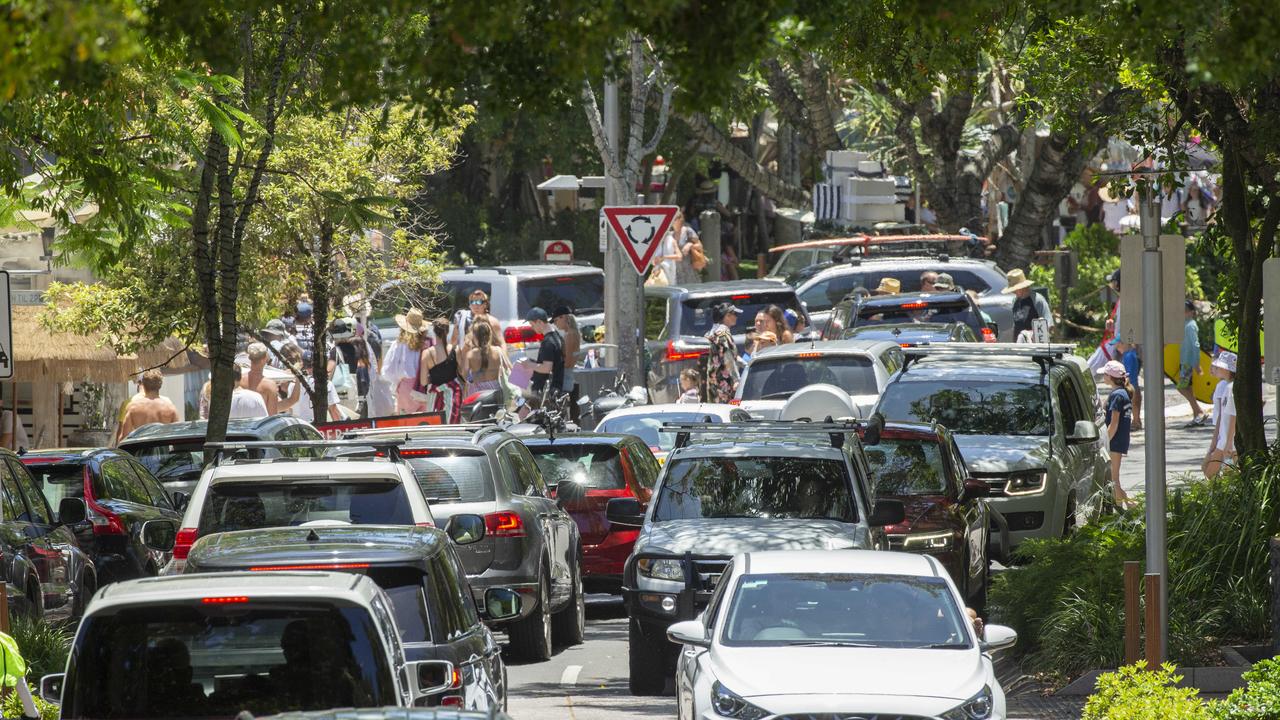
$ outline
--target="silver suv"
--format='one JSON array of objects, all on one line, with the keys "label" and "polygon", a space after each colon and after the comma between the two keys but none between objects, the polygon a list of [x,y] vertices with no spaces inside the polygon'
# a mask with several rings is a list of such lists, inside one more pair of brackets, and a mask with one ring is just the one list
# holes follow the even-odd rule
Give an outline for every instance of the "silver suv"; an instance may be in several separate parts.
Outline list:
[{"label": "silver suv", "polygon": [[904,349],[906,364],[884,390],[876,410],[889,421],[936,422],[952,431],[972,478],[984,480],[990,485],[989,504],[1007,519],[1012,544],[1033,537],[1061,537],[1075,526],[1078,511],[1094,501],[1109,482],[1109,464],[1095,382],[1071,345],[952,344]]},{"label": "silver suv", "polygon": [[678,647],[667,640],[666,630],[672,623],[695,618],[705,606],[727,564],[737,553],[767,550],[888,549],[883,526],[903,521],[902,502],[877,498],[855,423],[750,422],[664,426],[677,433],[677,447],[669,456],[646,511],[633,497],[610,500],[606,514],[612,523],[642,527],[624,571],[623,594],[629,617],[630,690],[639,695],[662,693],[667,678],[673,675]]},{"label": "silver suv", "polygon": [[822,329],[832,309],[857,288],[875,289],[884,277],[899,280],[902,293],[919,292],[921,274],[927,271],[950,274],[957,285],[964,290],[973,290],[978,294],[977,304],[998,327],[997,332],[999,340],[1012,341],[1012,305],[1015,297],[1000,292],[1008,286],[1004,273],[993,261],[940,255],[933,257],[904,257],[864,260],[856,259],[821,270],[797,284],[797,294],[806,307],[816,328]]}]

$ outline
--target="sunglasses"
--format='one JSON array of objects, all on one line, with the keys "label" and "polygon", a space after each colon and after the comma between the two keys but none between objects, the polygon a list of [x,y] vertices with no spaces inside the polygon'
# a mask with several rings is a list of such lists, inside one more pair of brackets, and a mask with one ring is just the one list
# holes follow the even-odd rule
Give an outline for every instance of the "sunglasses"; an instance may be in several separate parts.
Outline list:
[{"label": "sunglasses", "polygon": [[487,304],[485,300],[474,299],[469,301],[470,305],[476,306],[477,305],[482,305]]}]

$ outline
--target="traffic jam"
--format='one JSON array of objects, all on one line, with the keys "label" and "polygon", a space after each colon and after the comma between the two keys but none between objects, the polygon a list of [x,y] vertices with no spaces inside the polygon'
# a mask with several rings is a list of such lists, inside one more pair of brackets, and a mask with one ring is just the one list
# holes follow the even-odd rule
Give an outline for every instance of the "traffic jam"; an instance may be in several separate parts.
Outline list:
[{"label": "traffic jam", "polygon": [[[230,717],[373,707],[442,707],[503,713],[512,700],[507,663],[545,663],[564,648],[595,641],[587,621],[587,595],[620,597],[626,614],[627,687],[634,696],[675,695],[679,718],[899,717],[980,720],[1006,718],[1005,696],[993,660],[1017,638],[985,610],[992,574],[1024,540],[1066,535],[1112,484],[1097,379],[1071,345],[1031,342],[1015,312],[1030,282],[984,258],[946,252],[956,242],[908,236],[901,241],[818,241],[778,249],[768,278],[643,288],[644,377],[631,381],[607,364],[602,270],[578,265],[467,267],[443,272],[440,293],[454,304],[435,327],[469,377],[436,409],[315,421],[288,412],[230,420],[224,441],[207,442],[205,420],[141,424],[110,448],[9,453],[4,495],[30,544],[45,547],[45,562],[10,582],[14,608],[78,622],[67,667],[40,680],[40,696],[68,718]],[[386,338],[383,367],[392,368],[392,339],[429,324],[409,307],[381,307],[376,298],[357,321]]]}]

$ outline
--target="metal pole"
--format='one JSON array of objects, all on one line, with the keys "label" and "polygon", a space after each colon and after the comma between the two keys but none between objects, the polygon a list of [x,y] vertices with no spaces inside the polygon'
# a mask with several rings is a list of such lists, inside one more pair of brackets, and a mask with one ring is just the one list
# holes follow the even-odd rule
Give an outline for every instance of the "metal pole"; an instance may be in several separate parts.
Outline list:
[{"label": "metal pole", "polygon": [[1165,427],[1164,423],[1162,358],[1164,345],[1163,316],[1162,258],[1159,247],[1160,206],[1153,196],[1152,188],[1144,184],[1140,189],[1140,218],[1144,249],[1142,267],[1143,301],[1143,342],[1144,356],[1143,383],[1151,401],[1145,403],[1145,419],[1146,570],[1148,575],[1157,574],[1160,579],[1158,586],[1159,638],[1160,660],[1164,659],[1164,650],[1167,646],[1167,588]]},{"label": "metal pole", "polygon": [[[625,260],[618,242],[610,237],[606,243],[604,258],[605,281],[604,306],[606,341],[620,347],[625,344],[624,335],[625,331],[620,322],[622,315],[622,296],[619,285],[624,272],[631,272],[630,267],[624,267]],[[620,134],[618,88],[617,83],[606,77],[603,98],[603,115],[605,136],[616,160]],[[620,205],[623,198],[618,197],[614,186],[609,177],[608,167],[605,167],[605,207]],[[620,358],[612,352],[613,366],[621,368]],[[611,235],[611,231],[606,229],[606,236]]]}]

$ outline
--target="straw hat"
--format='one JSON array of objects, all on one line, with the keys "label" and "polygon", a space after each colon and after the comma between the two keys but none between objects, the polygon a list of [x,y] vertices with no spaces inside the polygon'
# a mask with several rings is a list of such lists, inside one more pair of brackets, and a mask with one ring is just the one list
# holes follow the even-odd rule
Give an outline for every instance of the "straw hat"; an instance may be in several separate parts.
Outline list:
[{"label": "straw hat", "polygon": [[1004,294],[1010,294],[1022,289],[1031,287],[1033,284],[1025,275],[1023,269],[1015,269],[1006,273],[1007,287],[1001,291]]},{"label": "straw hat", "polygon": [[881,279],[879,286],[872,291],[872,294],[883,295],[893,295],[900,294],[901,290],[901,284],[898,279],[890,277],[886,277]]},{"label": "straw hat", "polygon": [[397,314],[394,319],[397,325],[406,332],[413,334],[424,334],[428,328],[422,311],[416,308],[410,308],[406,314]]}]

